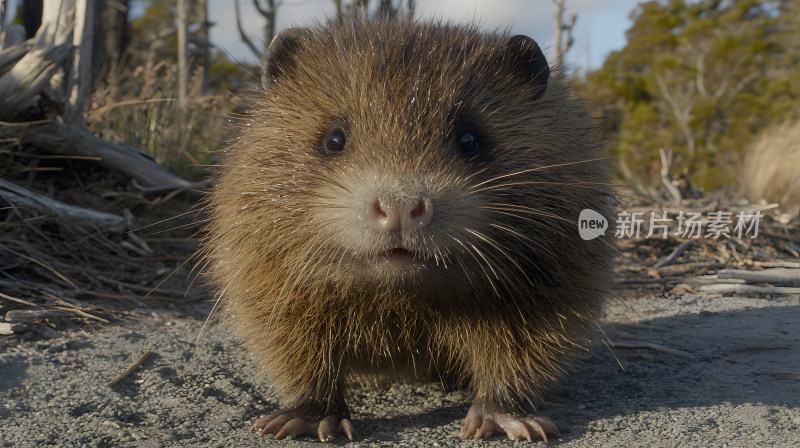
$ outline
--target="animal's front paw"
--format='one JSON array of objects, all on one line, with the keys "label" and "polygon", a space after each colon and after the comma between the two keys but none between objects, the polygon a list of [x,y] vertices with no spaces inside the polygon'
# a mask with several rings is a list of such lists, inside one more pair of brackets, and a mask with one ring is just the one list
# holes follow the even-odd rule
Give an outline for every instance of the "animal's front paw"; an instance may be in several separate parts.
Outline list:
[{"label": "animal's front paw", "polygon": [[463,439],[485,439],[498,434],[506,434],[511,439],[523,439],[530,441],[540,438],[547,443],[547,436],[561,436],[555,424],[545,418],[536,416],[522,416],[497,410],[489,406],[474,403],[470,408],[459,436]]},{"label": "animal's front paw", "polygon": [[252,427],[251,431],[261,431],[261,435],[275,434],[274,439],[292,438],[303,435],[317,436],[321,442],[331,441],[335,432],[345,434],[351,442],[355,431],[352,424],[348,418],[333,414],[329,414],[321,417],[311,417],[294,409],[282,409],[275,413],[260,417]]}]

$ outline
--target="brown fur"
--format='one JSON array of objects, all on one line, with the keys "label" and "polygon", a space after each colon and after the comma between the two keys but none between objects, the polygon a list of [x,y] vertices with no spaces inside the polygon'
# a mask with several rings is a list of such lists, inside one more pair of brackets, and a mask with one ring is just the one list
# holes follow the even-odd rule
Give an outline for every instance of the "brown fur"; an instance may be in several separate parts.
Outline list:
[{"label": "brown fur", "polygon": [[[236,139],[225,153],[211,200],[212,220],[207,248],[210,274],[218,286],[227,313],[251,348],[263,361],[263,369],[286,407],[304,407],[309,414],[346,413],[343,396],[348,377],[391,373],[425,379],[434,377],[469,385],[478,401],[511,411],[520,411],[557,380],[580,345],[588,322],[610,288],[612,249],[607,236],[584,242],[577,233],[578,212],[587,207],[611,215],[602,198],[610,193],[607,164],[586,113],[557,80],[550,80],[543,98],[530,100],[531,85],[507,67],[499,51],[510,36],[481,34],[476,28],[377,21],[334,23],[311,30],[269,89],[254,93],[246,114],[236,121]],[[407,243],[429,260],[424,266],[404,271],[385,269],[372,262],[390,237],[362,227],[353,216],[365,196],[378,192],[400,197],[421,192],[435,199],[434,221],[425,229],[405,235]],[[457,156],[450,137],[464,116],[481,125],[483,154],[471,159]],[[346,122],[349,147],[334,158],[320,150],[330,128]]]}]

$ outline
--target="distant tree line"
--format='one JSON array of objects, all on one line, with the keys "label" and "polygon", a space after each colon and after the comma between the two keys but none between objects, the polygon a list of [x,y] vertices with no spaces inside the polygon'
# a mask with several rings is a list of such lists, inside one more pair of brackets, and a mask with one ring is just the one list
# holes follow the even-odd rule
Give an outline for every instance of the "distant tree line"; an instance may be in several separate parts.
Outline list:
[{"label": "distant tree line", "polygon": [[659,178],[659,150],[663,148],[674,155],[672,172],[702,188],[714,189],[734,182],[744,153],[758,132],[784,121],[797,119],[800,112],[800,3],[796,0],[703,0],[697,1],[669,0],[641,3],[633,13],[633,25],[627,32],[627,47],[610,55],[600,70],[588,77],[582,86],[595,114],[603,119],[605,136],[608,140],[621,176],[632,182],[655,183]]}]

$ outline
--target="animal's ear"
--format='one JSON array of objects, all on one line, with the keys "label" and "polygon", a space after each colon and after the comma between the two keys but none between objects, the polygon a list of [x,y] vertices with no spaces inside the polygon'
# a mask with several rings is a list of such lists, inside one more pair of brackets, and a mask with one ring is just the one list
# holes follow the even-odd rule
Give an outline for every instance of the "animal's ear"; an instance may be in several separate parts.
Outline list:
[{"label": "animal's ear", "polygon": [[302,46],[304,41],[311,33],[308,29],[302,28],[288,28],[278,33],[271,41],[263,58],[262,71],[262,85],[264,89],[269,89],[276,79],[283,75],[291,66],[294,61],[294,57],[296,53]]},{"label": "animal's ear", "polygon": [[518,75],[523,77],[526,85],[532,88],[533,101],[540,98],[546,90],[550,71],[547,61],[539,46],[532,38],[522,35],[517,35],[512,37],[507,41],[505,51],[505,60]]}]

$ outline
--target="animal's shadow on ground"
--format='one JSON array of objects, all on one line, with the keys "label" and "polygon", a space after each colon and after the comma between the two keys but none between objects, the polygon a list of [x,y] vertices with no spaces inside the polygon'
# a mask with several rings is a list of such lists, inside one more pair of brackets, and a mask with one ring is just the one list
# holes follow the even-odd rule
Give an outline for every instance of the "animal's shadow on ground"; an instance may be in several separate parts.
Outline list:
[{"label": "animal's shadow on ground", "polygon": [[[723,404],[739,405],[751,403],[800,408],[800,397],[797,393],[800,365],[800,306],[782,306],[711,313],[707,311],[645,321],[635,325],[611,324],[604,328],[610,340],[626,347],[609,349],[599,343],[592,347],[564,380],[559,390],[549,395],[539,413],[555,421],[562,431],[562,441],[574,440],[589,429],[595,420],[645,411],[662,412],[684,408],[699,408]],[[437,427],[455,437],[468,408],[469,402],[457,403],[409,414],[386,417],[371,417],[367,411],[356,422],[361,438],[400,442],[403,428]],[[644,343],[657,344],[684,353],[680,354],[648,348],[629,348]]]},{"label": "animal's shadow on ground", "polygon": [[724,404],[739,405],[751,403],[789,407],[800,407],[800,397],[797,393],[800,365],[800,306],[781,306],[717,312],[703,311],[697,314],[686,314],[650,320],[637,325],[615,324],[606,328],[610,340],[621,345],[634,346],[647,342],[686,353],[675,354],[649,348],[616,348],[594,347],[590,354],[577,364],[574,373],[565,378],[560,391],[547,400],[564,406],[542,408],[542,413],[560,423],[566,440],[575,438],[588,429],[594,420],[644,411],[666,412],[682,408],[698,408]]}]

